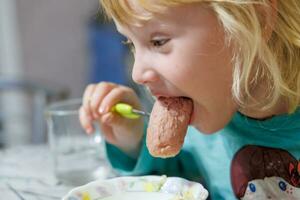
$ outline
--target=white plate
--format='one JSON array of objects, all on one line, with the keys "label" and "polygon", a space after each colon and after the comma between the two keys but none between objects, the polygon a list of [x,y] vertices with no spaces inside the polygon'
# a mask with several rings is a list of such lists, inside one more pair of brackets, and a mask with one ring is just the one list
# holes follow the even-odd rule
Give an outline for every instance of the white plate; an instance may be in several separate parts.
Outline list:
[{"label": "white plate", "polygon": [[68,193],[62,200],[137,200],[141,199],[146,200],[204,200],[208,197],[208,191],[199,183],[189,181],[185,179],[176,177],[156,176],[140,176],[136,177],[120,177],[111,179],[95,181],[83,186],[75,188]]}]

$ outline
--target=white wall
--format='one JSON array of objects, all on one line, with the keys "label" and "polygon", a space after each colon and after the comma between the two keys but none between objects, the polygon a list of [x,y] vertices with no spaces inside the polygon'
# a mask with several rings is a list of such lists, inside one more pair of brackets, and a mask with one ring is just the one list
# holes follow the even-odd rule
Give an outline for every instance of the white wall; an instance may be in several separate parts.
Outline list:
[{"label": "white wall", "polygon": [[[14,78],[22,76],[23,72],[22,65],[22,56],[20,42],[18,21],[16,13],[16,4],[15,0],[0,0],[0,78],[5,77],[9,77]],[[27,118],[23,117],[24,118],[16,117],[12,118],[13,113],[19,113],[18,116],[24,116],[24,114],[29,112],[28,106],[25,105],[26,98],[21,92],[13,91],[1,90],[0,97],[0,121],[1,125],[0,136],[0,146],[7,143],[12,144],[19,143],[19,141],[27,141],[30,139],[26,133],[30,132],[30,125],[27,120],[23,120]]]},{"label": "white wall", "polygon": [[[11,77],[22,77],[58,88],[62,86],[70,89],[71,93],[71,97],[80,97],[86,85],[89,64],[88,60],[87,31],[87,22],[95,15],[99,8],[98,0],[0,0],[0,78]],[[18,92],[9,91],[4,96],[1,92],[0,106],[3,126],[0,133],[0,147],[3,140],[9,144],[27,143],[30,139],[32,132],[30,128],[30,119],[28,116],[32,113],[28,105],[26,97]]]},{"label": "white wall", "polygon": [[87,22],[99,9],[99,5],[98,0],[16,0],[22,49],[24,74],[26,78],[37,80],[43,80],[60,85],[68,86],[71,90],[72,97],[77,97],[81,96],[85,86],[87,78],[88,63],[87,44]]}]

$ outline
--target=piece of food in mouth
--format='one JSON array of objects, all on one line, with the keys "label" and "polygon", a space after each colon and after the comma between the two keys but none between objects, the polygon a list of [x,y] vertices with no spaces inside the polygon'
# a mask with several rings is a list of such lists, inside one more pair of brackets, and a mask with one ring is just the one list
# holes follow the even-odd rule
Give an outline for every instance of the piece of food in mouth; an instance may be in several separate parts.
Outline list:
[{"label": "piece of food in mouth", "polygon": [[172,157],[178,154],[184,142],[184,140],[192,112],[193,108],[193,104],[191,99],[184,97],[160,97],[155,103],[152,110],[147,131],[146,143],[149,151],[152,156],[165,158],[168,157]]}]

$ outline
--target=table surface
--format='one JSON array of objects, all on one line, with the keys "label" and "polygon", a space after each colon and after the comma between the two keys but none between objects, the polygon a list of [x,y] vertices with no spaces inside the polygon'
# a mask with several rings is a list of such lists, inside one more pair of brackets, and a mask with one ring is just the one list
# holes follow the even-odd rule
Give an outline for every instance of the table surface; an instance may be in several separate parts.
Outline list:
[{"label": "table surface", "polygon": [[65,185],[56,179],[53,168],[49,146],[45,145],[29,145],[27,146],[21,146],[4,149],[0,149],[0,200],[51,200],[60,199],[71,189],[75,187],[66,185]]}]

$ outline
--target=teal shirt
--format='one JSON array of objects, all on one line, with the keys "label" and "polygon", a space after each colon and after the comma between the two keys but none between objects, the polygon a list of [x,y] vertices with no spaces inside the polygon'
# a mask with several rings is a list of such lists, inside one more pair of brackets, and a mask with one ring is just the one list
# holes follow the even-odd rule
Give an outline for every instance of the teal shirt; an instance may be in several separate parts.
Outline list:
[{"label": "teal shirt", "polygon": [[[286,185],[300,189],[300,171],[297,172],[297,165],[300,158],[300,108],[296,112],[290,115],[279,115],[267,120],[262,121],[251,119],[239,113],[236,113],[230,123],[223,129],[213,134],[207,135],[201,133],[192,127],[189,127],[182,150],[176,157],[167,159],[155,158],[150,155],[147,149],[144,141],[138,160],[132,159],[124,154],[114,146],[107,144],[107,155],[113,167],[123,175],[165,174],[169,176],[179,176],[191,180],[200,182],[208,189],[211,199],[236,199],[244,196],[247,191],[249,195],[261,195],[257,183],[253,180],[267,180],[268,177],[279,177],[279,182],[273,187],[279,187],[278,192],[286,190]],[[263,196],[255,196],[259,198]]]}]

